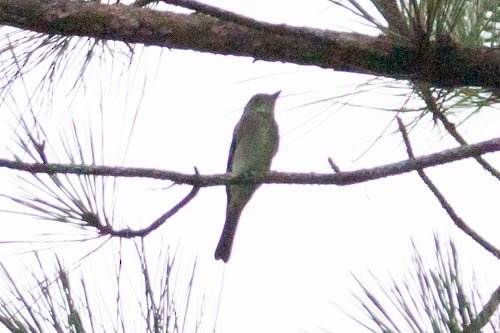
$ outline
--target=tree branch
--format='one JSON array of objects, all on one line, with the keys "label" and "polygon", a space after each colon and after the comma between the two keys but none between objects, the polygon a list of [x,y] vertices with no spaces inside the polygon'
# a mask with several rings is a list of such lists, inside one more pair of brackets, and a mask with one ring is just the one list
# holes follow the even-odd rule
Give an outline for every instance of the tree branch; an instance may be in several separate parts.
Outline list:
[{"label": "tree branch", "polygon": [[[446,130],[459,144],[464,146],[468,144],[464,138],[460,134],[457,130],[455,124],[448,120],[444,112],[442,112],[437,104],[435,99],[428,85],[416,82],[414,84],[419,91],[422,99],[423,99],[432,115],[435,120],[439,120],[443,125]],[[475,156],[474,159],[487,171],[498,180],[500,180],[500,172],[497,170],[489,163],[480,156]]]},{"label": "tree branch", "polygon": [[471,322],[468,326],[463,329],[463,333],[474,333],[479,332],[485,326],[486,326],[497,309],[500,303],[500,285],[493,293],[488,301],[483,308],[483,309]]},{"label": "tree branch", "polygon": [[[420,177],[437,199],[450,218],[451,218],[455,225],[485,249],[499,259],[500,259],[500,250],[486,240],[470,227],[458,215],[453,208],[448,202],[444,196],[425,173],[421,167],[416,170]],[[414,154],[410,143],[406,129],[399,116],[397,119],[400,131],[402,134],[404,142],[406,146],[408,155],[410,158],[414,158]]]},{"label": "tree branch", "polygon": [[258,174],[247,176],[236,176],[230,173],[211,175],[185,174],[172,171],[146,168],[99,166],[91,165],[81,165],[46,163],[26,163],[4,159],[0,159],[0,167],[35,173],[60,174],[93,175],[119,177],[137,177],[168,180],[178,184],[187,184],[202,187],[232,184],[239,184],[248,182],[282,184],[335,185],[344,186],[397,175],[461,160],[500,150],[500,138],[495,138],[487,141],[451,149],[419,157],[371,168],[352,171],[343,171],[330,174],[279,172],[270,172],[266,174]]},{"label": "tree branch", "polygon": [[174,215],[194,198],[199,191],[199,187],[194,186],[190,193],[165,213],[148,226],[142,229],[135,230],[128,228],[117,230],[113,229],[113,227],[109,225],[99,224],[95,224],[92,226],[96,227],[101,235],[107,235],[117,237],[125,238],[144,237],[164,224],[165,221]]},{"label": "tree branch", "polygon": [[218,54],[252,57],[257,60],[290,62],[295,64],[312,65],[343,71],[385,76],[400,79],[418,79],[442,87],[464,86],[500,87],[500,49],[482,48],[475,50],[443,46],[438,43],[431,43],[429,54],[433,54],[432,65],[422,68],[418,48],[398,45],[384,36],[375,37],[352,33],[341,33],[333,31],[270,24],[247,19],[239,23],[232,19],[228,21],[223,17],[237,17],[224,11],[221,18],[200,14],[181,14],[123,5],[108,5],[93,1],[77,1],[1,0],[0,5],[0,24],[43,33],[70,36],[80,36],[180,49],[187,49]]}]

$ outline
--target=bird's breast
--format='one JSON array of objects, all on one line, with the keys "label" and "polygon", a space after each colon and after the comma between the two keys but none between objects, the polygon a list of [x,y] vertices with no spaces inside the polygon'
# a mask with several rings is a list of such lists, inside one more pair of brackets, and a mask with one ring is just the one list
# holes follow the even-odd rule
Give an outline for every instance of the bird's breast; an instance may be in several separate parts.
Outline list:
[{"label": "bird's breast", "polygon": [[278,131],[276,123],[273,121],[268,121],[267,119],[264,121],[254,121],[254,125],[246,130],[250,132],[240,136],[239,141],[235,148],[232,167],[232,171],[235,173],[245,173],[251,171],[266,171],[270,169],[272,159],[276,152],[278,145]]}]

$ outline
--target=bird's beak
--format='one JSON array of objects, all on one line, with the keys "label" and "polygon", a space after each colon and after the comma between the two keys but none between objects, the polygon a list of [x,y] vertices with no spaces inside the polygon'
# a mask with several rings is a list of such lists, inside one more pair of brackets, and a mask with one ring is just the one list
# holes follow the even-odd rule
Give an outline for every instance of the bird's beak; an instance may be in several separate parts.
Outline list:
[{"label": "bird's beak", "polygon": [[277,98],[278,98],[281,92],[281,90],[280,90],[275,93],[271,95],[276,99]]}]

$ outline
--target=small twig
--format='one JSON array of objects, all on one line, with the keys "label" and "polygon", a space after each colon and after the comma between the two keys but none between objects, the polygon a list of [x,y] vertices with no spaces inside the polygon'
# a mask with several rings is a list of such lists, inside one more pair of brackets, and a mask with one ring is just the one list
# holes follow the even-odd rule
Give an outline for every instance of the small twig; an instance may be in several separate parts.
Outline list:
[{"label": "small twig", "polygon": [[270,29],[274,29],[277,27],[272,24],[258,21],[254,19],[214,6],[194,0],[137,0],[133,6],[138,7],[143,7],[154,2],[162,2],[169,5],[172,5],[194,11],[199,14],[207,15],[225,22],[231,22],[236,24],[254,29],[261,29],[265,28]]},{"label": "small twig", "polygon": [[339,173],[340,171],[340,169],[336,164],[330,156],[328,159],[329,164],[334,171],[334,172]]},{"label": "small twig", "polygon": [[[219,20],[222,22],[228,22],[236,24],[239,26],[246,27],[253,30],[264,31],[271,33],[273,32],[280,35],[288,35],[304,37],[306,34],[308,39],[323,39],[322,32],[319,30],[315,32],[313,30],[306,28],[293,27],[293,28],[284,29],[285,25],[278,25],[256,20],[252,18],[213,6],[194,0],[160,0],[164,3],[195,11],[198,14],[206,15]],[[138,6],[143,6],[154,1],[151,0],[138,0],[135,5]]]},{"label": "small twig", "polygon": [[137,7],[144,7],[150,4],[151,3],[157,3],[162,1],[160,0],[138,0],[134,2],[132,6]]},{"label": "small twig", "polygon": [[[417,168],[417,172],[426,185],[438,200],[443,208],[447,213],[457,227],[459,228],[489,252],[499,259],[500,259],[500,250],[483,238],[465,223],[458,215],[452,207],[447,201],[444,196],[432,182],[428,176],[425,173],[422,168]],[[397,117],[398,126],[401,133],[410,159],[415,159],[415,158],[409,139],[407,131],[401,119]]]},{"label": "small twig", "polygon": [[193,0],[162,0],[164,3],[177,6],[188,9],[196,11],[198,13],[204,14],[219,19],[223,21],[236,23],[236,24],[249,27],[249,28],[260,29],[264,27],[269,28],[274,28],[274,25],[263,22],[260,22],[251,18],[241,15],[213,6]]}]

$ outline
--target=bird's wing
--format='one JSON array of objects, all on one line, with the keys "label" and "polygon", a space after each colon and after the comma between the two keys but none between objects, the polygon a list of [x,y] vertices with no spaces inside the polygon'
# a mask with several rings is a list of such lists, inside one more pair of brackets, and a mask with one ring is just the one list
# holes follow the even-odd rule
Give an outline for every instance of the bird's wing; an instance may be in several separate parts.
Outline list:
[{"label": "bird's wing", "polygon": [[234,155],[236,148],[237,143],[238,129],[240,125],[241,122],[239,122],[236,126],[233,133],[233,137],[230,148],[228,157],[227,168],[227,172],[232,172],[232,166]]},{"label": "bird's wing", "polygon": [[238,144],[241,140],[243,133],[254,133],[256,125],[256,121],[254,117],[245,117],[245,114],[237,124],[234,130],[233,135],[232,142],[230,147],[228,160],[227,167],[227,172],[232,172],[232,167],[234,155],[236,149]]}]

